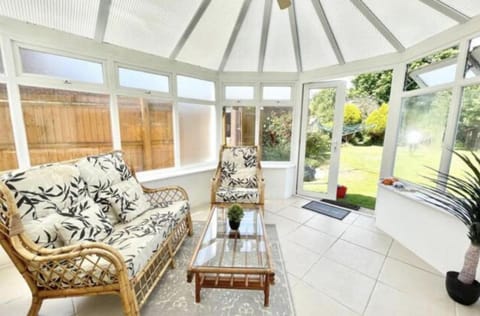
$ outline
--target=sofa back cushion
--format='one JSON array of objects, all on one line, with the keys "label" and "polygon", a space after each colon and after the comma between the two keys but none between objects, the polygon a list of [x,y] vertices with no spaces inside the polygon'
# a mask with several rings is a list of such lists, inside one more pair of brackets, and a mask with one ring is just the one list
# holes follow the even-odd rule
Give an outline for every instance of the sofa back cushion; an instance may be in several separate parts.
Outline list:
[{"label": "sofa back cushion", "polygon": [[24,171],[19,171],[7,174],[2,179],[5,184],[12,192],[27,235],[35,242],[40,245],[51,248],[61,246],[62,243],[57,234],[54,225],[58,220],[61,212],[75,204],[80,199],[87,195],[86,186],[80,175],[79,171],[75,166],[68,164],[52,164],[37,167]]},{"label": "sofa back cushion", "polygon": [[110,204],[122,223],[126,223],[129,222],[146,211],[151,208],[151,206],[146,197],[141,186],[133,176],[129,179],[118,183],[110,187],[108,191],[109,196],[105,197],[110,200]]},{"label": "sofa back cushion", "polygon": [[129,179],[133,176],[124,160],[121,152],[114,152],[96,156],[91,156],[80,159],[76,164],[80,171],[80,175],[86,181],[88,192],[95,202],[99,204],[102,210],[112,224],[118,223],[119,219],[114,212],[107,197],[109,196],[108,192],[110,187],[121,182]]},{"label": "sofa back cushion", "polygon": [[256,173],[257,167],[257,153],[255,147],[228,147],[223,150],[222,154],[221,169],[222,187],[253,188],[257,188],[258,186]]},{"label": "sofa back cushion", "polygon": [[54,225],[65,245],[69,245],[87,241],[93,242],[102,240],[109,236],[112,233],[113,227],[106,215],[101,209],[99,205],[95,203],[91,197],[88,196],[79,201],[74,205],[63,211],[60,220]]}]

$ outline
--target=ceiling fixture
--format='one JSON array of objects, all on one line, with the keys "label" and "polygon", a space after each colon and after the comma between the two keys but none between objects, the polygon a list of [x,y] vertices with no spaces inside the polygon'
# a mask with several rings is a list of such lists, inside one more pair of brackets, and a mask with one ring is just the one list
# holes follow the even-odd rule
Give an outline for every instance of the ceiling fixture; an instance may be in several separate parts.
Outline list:
[{"label": "ceiling fixture", "polygon": [[285,9],[289,7],[290,7],[291,3],[291,0],[277,0],[278,2],[278,6],[279,4],[280,9]]}]

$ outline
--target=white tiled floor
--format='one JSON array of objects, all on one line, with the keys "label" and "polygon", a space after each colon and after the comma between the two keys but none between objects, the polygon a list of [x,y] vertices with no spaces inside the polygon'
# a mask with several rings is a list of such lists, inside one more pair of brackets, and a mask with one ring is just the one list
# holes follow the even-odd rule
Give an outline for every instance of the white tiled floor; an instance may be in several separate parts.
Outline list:
[{"label": "white tiled floor", "polygon": [[[286,267],[297,313],[299,316],[308,315],[348,316],[353,315],[380,316],[388,315],[403,316],[480,316],[480,302],[468,307],[454,303],[445,292],[443,276],[408,250],[376,228],[374,218],[369,215],[351,212],[342,222],[300,208],[306,201],[299,198],[266,202],[266,222],[276,224],[280,239]],[[101,296],[68,299],[47,300],[40,311],[41,315],[115,316],[121,314],[120,302],[116,296]],[[29,290],[19,274],[12,266],[0,268],[0,315],[24,315],[28,309],[30,297]],[[193,220],[205,220],[208,213],[208,207],[195,208],[192,214]]]}]

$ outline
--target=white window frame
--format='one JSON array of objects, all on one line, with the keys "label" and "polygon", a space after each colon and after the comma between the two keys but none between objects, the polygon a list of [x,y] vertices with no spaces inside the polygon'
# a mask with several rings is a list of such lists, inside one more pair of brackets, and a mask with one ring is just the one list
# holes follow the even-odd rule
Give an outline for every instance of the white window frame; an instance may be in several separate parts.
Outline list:
[{"label": "white window frame", "polygon": [[[290,82],[262,82],[260,85],[259,97],[260,101],[263,105],[279,105],[277,106],[292,104],[294,99],[295,89],[295,84]],[[286,99],[279,100],[271,99],[264,99],[263,93],[263,89],[266,87],[290,87],[290,99],[286,100]]]},{"label": "white window frame", "polygon": [[[202,77],[195,75],[185,73],[181,72],[183,73],[177,73],[174,75],[175,85],[175,90],[174,92],[177,99],[186,100],[186,102],[201,102],[204,104],[214,104],[218,102],[218,86],[219,88],[218,82],[214,79],[210,78]],[[211,82],[213,83],[214,93],[214,99],[212,100],[181,96],[179,95],[178,86],[178,78],[179,76],[192,78],[194,79]]]},{"label": "white window frame", "polygon": [[[133,65],[122,63],[114,62],[115,68],[115,89],[117,92],[120,91],[123,93],[140,93],[146,96],[153,96],[163,98],[171,98],[173,94],[173,84],[172,86],[173,74],[170,72],[164,72],[149,68]],[[148,73],[150,74],[163,76],[168,78],[168,92],[164,92],[156,90],[151,90],[129,87],[121,86],[120,83],[119,68]]]},{"label": "white window frame", "polygon": [[[254,82],[245,82],[239,83],[229,82],[225,82],[220,86],[222,87],[221,92],[221,96],[222,104],[235,105],[241,104],[247,102],[253,102],[258,103],[259,97],[258,85]],[[226,88],[228,87],[252,87],[253,89],[253,98],[251,99],[227,99],[226,94]]]}]

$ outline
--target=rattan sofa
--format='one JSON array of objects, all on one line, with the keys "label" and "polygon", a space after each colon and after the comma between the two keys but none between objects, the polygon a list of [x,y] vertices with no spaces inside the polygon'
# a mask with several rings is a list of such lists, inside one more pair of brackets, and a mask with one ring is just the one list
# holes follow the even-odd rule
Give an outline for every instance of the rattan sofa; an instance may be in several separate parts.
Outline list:
[{"label": "rattan sofa", "polygon": [[[137,183],[134,174],[123,160],[121,151],[102,155],[86,157],[76,161],[47,165],[2,175],[0,183],[0,243],[26,281],[32,293],[32,302],[28,315],[37,315],[44,299],[61,297],[106,294],[116,294],[120,296],[125,315],[139,315],[141,307],[168,267],[174,268],[175,262],[174,256],[186,237],[193,233],[187,193],[181,187],[173,186],[156,189],[145,188],[139,185],[144,194],[140,197],[127,194],[117,189],[128,181]],[[122,222],[112,211],[112,207],[117,201],[126,216],[127,222]],[[123,193],[116,196],[116,200],[105,199],[105,190]],[[140,199],[150,207],[137,214],[132,205],[140,208]]]}]

